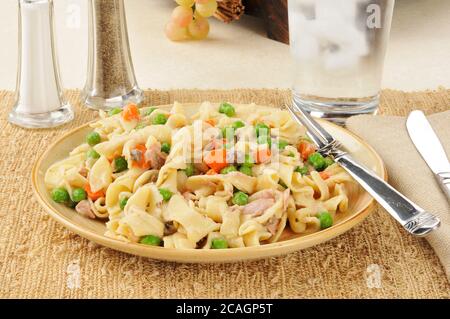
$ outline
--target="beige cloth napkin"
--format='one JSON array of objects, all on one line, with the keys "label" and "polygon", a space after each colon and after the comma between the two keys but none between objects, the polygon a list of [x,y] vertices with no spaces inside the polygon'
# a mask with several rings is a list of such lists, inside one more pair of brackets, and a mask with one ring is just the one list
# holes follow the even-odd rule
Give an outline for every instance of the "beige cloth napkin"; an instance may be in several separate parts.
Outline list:
[{"label": "beige cloth napkin", "polygon": [[[371,144],[384,160],[388,171],[389,183],[413,201],[426,210],[435,214],[441,219],[441,227],[429,234],[426,238],[435,251],[444,267],[448,278],[450,281],[450,205],[435,179],[433,174],[416,149],[409,137],[406,127],[406,118],[390,116],[375,116],[363,115],[350,118],[346,124],[348,129],[355,133]],[[450,158],[450,111],[430,115],[428,119]]]}]

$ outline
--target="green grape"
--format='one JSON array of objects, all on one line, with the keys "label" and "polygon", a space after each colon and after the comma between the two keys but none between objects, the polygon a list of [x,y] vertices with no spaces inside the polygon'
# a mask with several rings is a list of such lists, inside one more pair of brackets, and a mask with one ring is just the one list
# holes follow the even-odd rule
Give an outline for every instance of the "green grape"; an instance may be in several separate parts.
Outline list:
[{"label": "green grape", "polygon": [[207,19],[202,17],[196,17],[195,19],[191,21],[187,28],[187,32],[188,36],[190,35],[193,39],[197,40],[201,40],[206,38],[208,36],[210,29],[209,23]]},{"label": "green grape", "polygon": [[189,39],[188,27],[181,27],[176,24],[172,21],[166,25],[165,30],[166,37],[172,41],[183,41]]},{"label": "green grape", "polygon": [[183,6],[189,8],[191,8],[194,4],[195,0],[175,0],[178,5]]},{"label": "green grape", "polygon": [[184,6],[177,6],[173,11],[171,16],[171,20],[173,23],[181,28],[185,28],[186,27],[190,24],[193,19],[193,13],[192,9]]},{"label": "green grape", "polygon": [[206,18],[211,16],[216,12],[218,5],[216,0],[210,0],[203,3],[203,0],[202,3],[197,2],[195,8],[199,15]]}]

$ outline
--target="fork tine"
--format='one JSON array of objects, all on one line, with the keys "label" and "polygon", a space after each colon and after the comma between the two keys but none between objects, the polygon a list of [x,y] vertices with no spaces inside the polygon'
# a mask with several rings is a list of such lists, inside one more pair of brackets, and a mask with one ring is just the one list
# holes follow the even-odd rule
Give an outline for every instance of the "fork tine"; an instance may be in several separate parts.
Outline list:
[{"label": "fork tine", "polygon": [[326,143],[316,131],[314,128],[312,128],[305,123],[303,119],[293,110],[292,109],[290,105],[286,104],[285,105],[285,106],[292,116],[296,122],[305,127],[306,127],[308,136],[309,136],[320,150],[325,147],[330,143]]},{"label": "fork tine", "polygon": [[309,113],[304,110],[298,105],[294,103],[293,103],[292,107],[302,115],[299,118],[299,119],[307,129],[313,131],[317,134],[323,139],[325,143],[323,144],[328,144],[334,142],[335,140],[321,125],[317,123]]}]

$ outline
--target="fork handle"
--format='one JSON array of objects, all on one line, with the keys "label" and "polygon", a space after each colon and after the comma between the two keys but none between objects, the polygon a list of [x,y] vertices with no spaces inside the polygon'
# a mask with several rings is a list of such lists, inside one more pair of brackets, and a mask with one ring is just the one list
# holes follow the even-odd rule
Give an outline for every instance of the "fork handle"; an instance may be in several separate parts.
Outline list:
[{"label": "fork handle", "polygon": [[382,206],[386,209],[386,211],[400,223],[406,231],[415,236],[424,236],[441,225],[439,218],[427,212],[414,203],[377,176],[370,170],[357,163],[351,156],[345,154],[334,159]]}]

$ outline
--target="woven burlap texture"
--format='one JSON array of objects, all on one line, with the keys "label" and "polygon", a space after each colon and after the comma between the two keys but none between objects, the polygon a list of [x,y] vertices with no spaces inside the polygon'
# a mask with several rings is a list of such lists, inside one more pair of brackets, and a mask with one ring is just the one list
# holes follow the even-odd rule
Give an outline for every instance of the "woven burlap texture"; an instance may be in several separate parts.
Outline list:
[{"label": "woven burlap texture", "polygon": [[[69,231],[51,219],[39,205],[33,195],[30,179],[31,168],[35,160],[55,138],[75,127],[95,118],[97,114],[79,104],[79,92],[73,90],[66,93],[76,112],[76,120],[60,128],[48,130],[25,130],[7,123],[7,115],[12,106],[14,97],[11,92],[0,91],[0,147],[1,151],[0,216],[0,297],[65,298],[256,298],[313,298],[384,298],[393,297],[416,298],[450,298],[450,286],[436,255],[425,240],[409,236],[379,207],[365,221],[346,233],[326,243],[285,256],[256,261],[227,264],[177,264],[136,257],[97,245]],[[155,105],[179,102],[224,101],[247,103],[251,102],[276,106],[289,98],[289,90],[234,90],[224,91],[174,90],[170,91],[146,91],[147,102]],[[431,113],[447,110],[450,91],[442,89],[434,92],[407,93],[394,91],[383,91],[381,101],[381,114],[406,115],[409,110],[419,108]]]}]

